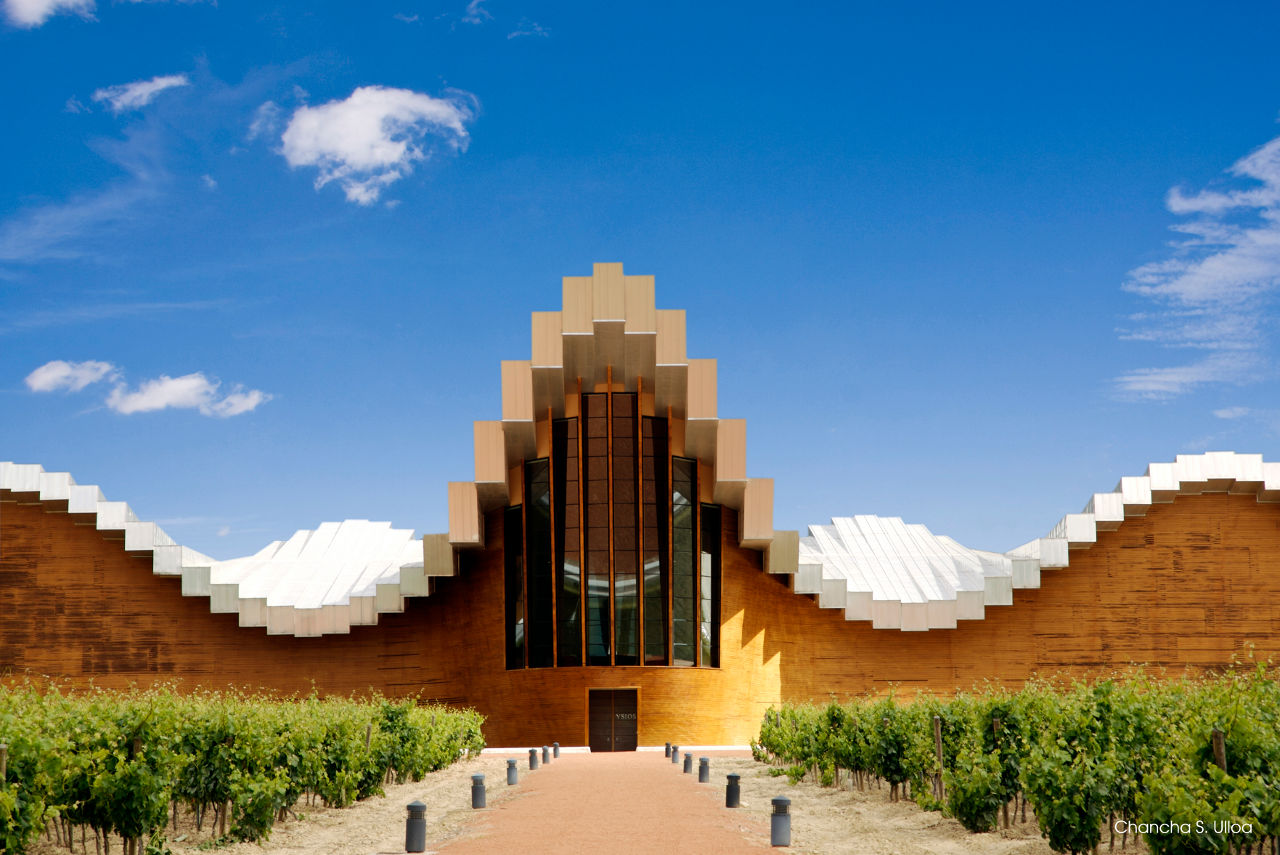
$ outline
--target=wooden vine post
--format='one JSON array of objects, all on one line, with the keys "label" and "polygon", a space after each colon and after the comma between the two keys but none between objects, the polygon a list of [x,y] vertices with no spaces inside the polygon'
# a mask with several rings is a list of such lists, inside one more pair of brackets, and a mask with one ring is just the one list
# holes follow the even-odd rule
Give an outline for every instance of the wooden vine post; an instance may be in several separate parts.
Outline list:
[{"label": "wooden vine post", "polygon": [[[1000,735],[1002,730],[1002,723],[1000,717],[993,717],[993,727],[995,747],[998,755],[1000,751],[999,744]],[[1002,815],[1003,827],[1007,830],[1010,826],[1009,806],[1007,799],[1002,808]]]},{"label": "wooden vine post", "polygon": [[6,779],[7,771],[7,764],[8,744],[0,744],[0,786],[3,786]]},{"label": "wooden vine post", "polygon": [[1224,733],[1219,728],[1215,727],[1212,731],[1211,736],[1211,742],[1214,759],[1215,764],[1225,772],[1227,768],[1226,760],[1225,737]]},{"label": "wooden vine post", "polygon": [[933,729],[937,769],[934,776],[934,796],[940,802],[945,802],[945,791],[943,779],[943,752],[941,726],[941,719],[939,715],[933,715]]}]

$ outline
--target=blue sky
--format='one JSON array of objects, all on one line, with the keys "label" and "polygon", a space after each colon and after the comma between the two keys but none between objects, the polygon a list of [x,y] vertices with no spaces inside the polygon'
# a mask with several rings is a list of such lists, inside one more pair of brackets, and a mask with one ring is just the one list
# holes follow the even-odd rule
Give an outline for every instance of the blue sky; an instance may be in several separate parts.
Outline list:
[{"label": "blue sky", "polygon": [[68,471],[215,558],[233,557],[326,520],[367,517],[426,532],[446,529],[446,481],[471,478],[471,421],[500,417],[498,360],[529,357],[529,311],[559,308],[559,279],[608,260],[656,277],[659,307],[688,309],[690,355],[720,359],[720,415],[747,418],[749,474],[776,478],[775,526],[790,529],[857,512],[901,516],[976,547],[1005,550],[1034,537],[1119,479],[1180,453],[1230,449],[1280,459],[1275,290],[1280,281],[1280,73],[1275,47],[1280,11],[1274,4],[1044,7],[958,4],[644,4],[376,1],[361,4],[0,0],[0,104],[7,118],[0,174],[0,458]]}]

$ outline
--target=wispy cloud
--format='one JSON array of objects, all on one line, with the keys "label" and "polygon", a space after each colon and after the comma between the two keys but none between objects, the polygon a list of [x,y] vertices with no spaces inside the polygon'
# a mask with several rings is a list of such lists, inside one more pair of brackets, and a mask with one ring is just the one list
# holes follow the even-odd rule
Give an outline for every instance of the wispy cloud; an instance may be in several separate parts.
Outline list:
[{"label": "wispy cloud", "polygon": [[1116,380],[1122,391],[1151,399],[1164,399],[1174,397],[1206,384],[1243,384],[1255,379],[1263,363],[1258,353],[1244,352],[1228,352],[1214,354],[1183,365],[1155,368],[1139,368],[1122,375]]},{"label": "wispy cloud", "polygon": [[1249,415],[1251,411],[1250,407],[1240,406],[1231,407],[1214,410],[1213,415],[1218,418],[1226,420],[1234,420],[1242,418]]},{"label": "wispy cloud", "polygon": [[461,19],[465,23],[477,25],[493,19],[493,15],[484,7],[485,0],[469,0]]},{"label": "wispy cloud", "polygon": [[56,360],[47,363],[32,371],[24,380],[30,390],[37,392],[47,392],[58,391],[77,392],[92,384],[116,376],[116,369],[111,363],[95,361],[71,362]]},{"label": "wispy cloud", "polygon": [[278,130],[280,123],[281,109],[274,101],[268,100],[260,105],[256,110],[247,134],[247,139],[251,141],[260,138],[274,135]]},{"label": "wispy cloud", "polygon": [[152,114],[139,121],[127,125],[119,138],[95,138],[89,141],[90,147],[125,174],[94,190],[78,193],[63,201],[34,204],[18,211],[0,224],[0,264],[29,265],[44,261],[82,259],[119,250],[118,232],[136,225],[145,205],[161,198],[170,177],[166,165],[172,145],[173,129]]},{"label": "wispy cloud", "polygon": [[198,372],[176,377],[165,375],[144,381],[132,390],[122,379],[122,371],[110,363],[99,361],[72,362],[54,360],[35,369],[25,379],[26,386],[33,392],[46,393],[57,391],[78,392],[93,384],[105,381],[114,384],[104,403],[108,408],[125,415],[171,409],[194,409],[206,416],[227,418],[249,412],[272,399],[271,395],[256,389],[246,389],[239,383],[223,394],[221,382]]},{"label": "wispy cloud", "polygon": [[1265,354],[1271,297],[1280,284],[1280,140],[1279,136],[1235,163],[1227,172],[1243,187],[1189,192],[1175,186],[1165,200],[1170,213],[1189,219],[1172,227],[1179,236],[1170,257],[1131,270],[1124,289],[1152,300],[1157,309],[1132,316],[1135,327],[1121,331],[1122,338],[1205,352],[1203,356],[1180,366],[1135,369],[1116,379],[1120,391],[1145,398],[1160,399],[1177,396],[1201,386],[1226,383],[1241,384],[1260,380],[1270,362]]},{"label": "wispy cloud", "polygon": [[37,310],[23,314],[10,314],[0,325],[0,334],[29,331],[70,325],[148,316],[178,311],[204,310],[226,306],[226,300],[201,300],[197,301],[151,301],[87,304]]},{"label": "wispy cloud", "polygon": [[420,15],[416,14],[411,15],[404,13],[393,13],[393,18],[404,23],[416,23],[420,21]]},{"label": "wispy cloud", "polygon": [[152,102],[163,92],[170,89],[189,86],[191,80],[184,74],[156,76],[150,79],[101,88],[92,94],[93,101],[106,102],[114,114],[141,108]]},{"label": "wispy cloud", "polygon": [[0,225],[0,262],[31,263],[47,260],[65,260],[83,257],[89,252],[81,240],[88,232],[100,232],[127,219],[138,203],[154,195],[153,188],[139,181],[116,183],[98,191],[82,194],[64,202],[33,207],[21,212]]},{"label": "wispy cloud", "polygon": [[466,124],[474,118],[474,98],[466,93],[452,92],[449,97],[438,98],[409,90],[374,86],[357,88],[347,99],[331,101],[316,107],[302,106],[294,112],[281,138],[283,154],[291,167],[315,167],[320,171],[315,183],[317,190],[334,181],[342,187],[348,200],[365,206],[377,201],[384,188],[412,172],[415,162],[424,160],[440,149],[455,152],[465,150],[469,139]]},{"label": "wispy cloud", "polygon": [[538,23],[523,17],[515,30],[506,35],[508,40],[524,37],[541,37],[545,38],[550,36],[550,30]]}]

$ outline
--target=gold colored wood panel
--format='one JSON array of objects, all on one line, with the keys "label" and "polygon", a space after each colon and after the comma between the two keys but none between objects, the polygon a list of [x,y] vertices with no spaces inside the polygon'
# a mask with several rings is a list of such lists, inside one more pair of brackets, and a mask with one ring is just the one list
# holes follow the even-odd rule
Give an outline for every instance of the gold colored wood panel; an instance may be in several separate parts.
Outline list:
[{"label": "gold colored wood panel", "polygon": [[630,687],[640,691],[640,743],[743,744],[754,735],[762,713],[770,704],[846,698],[868,692],[950,691],[990,679],[1016,687],[1034,673],[1081,678],[1140,663],[1169,672],[1219,667],[1252,648],[1258,657],[1280,657],[1280,508],[1246,496],[1213,494],[1178,498],[1099,536],[1096,546],[1072,552],[1070,568],[1044,571],[1040,590],[1016,590],[1013,607],[987,607],[985,619],[922,633],[874,630],[791,592],[787,577],[761,573],[760,553],[736,547],[737,514],[723,511],[721,657],[720,669],[655,667],[504,669],[501,512],[486,515],[487,548],[464,555],[458,577],[435,579],[432,597],[408,599],[404,614],[380,615],[378,626],[354,627],[350,634],[303,639],[238,628],[235,615],[209,614],[207,598],[182,598],[178,579],[153,576],[149,560],[128,556],[121,544],[40,505],[0,505],[0,667],[13,678],[29,672],[111,687],[178,679],[187,687],[234,685],[288,692],[340,693],[378,691],[474,706],[488,717],[485,733],[491,745],[520,746],[578,742],[585,734],[588,689]]}]

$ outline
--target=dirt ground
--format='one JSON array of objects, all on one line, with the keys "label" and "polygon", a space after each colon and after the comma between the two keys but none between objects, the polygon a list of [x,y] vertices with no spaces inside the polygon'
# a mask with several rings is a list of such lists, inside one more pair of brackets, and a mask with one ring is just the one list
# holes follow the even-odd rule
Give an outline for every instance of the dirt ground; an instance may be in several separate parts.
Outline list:
[{"label": "dirt ground", "polygon": [[[609,828],[600,814],[610,810],[607,791],[598,799],[590,792],[590,818],[583,815],[583,796],[570,796],[577,806],[557,797],[598,758],[608,781],[631,776],[651,784],[618,786],[617,815],[634,813],[638,793],[664,791],[663,798],[707,800],[689,810],[715,819],[720,830],[737,835],[742,849],[767,848],[771,799],[782,794],[791,799],[793,852],[827,855],[1048,855],[1052,852],[1032,821],[988,834],[972,834],[939,813],[923,811],[910,801],[890,802],[888,788],[850,789],[846,779],[841,789],[821,787],[806,780],[792,787],[785,777],[770,777],[768,766],[753,762],[745,752],[700,752],[711,758],[711,784],[698,785],[695,775],[684,775],[659,752],[644,751],[626,755],[567,755],[534,773],[527,771],[527,754],[485,755],[428,776],[423,782],[388,786],[386,795],[344,809],[298,806],[299,819],[278,823],[269,840],[261,844],[243,843],[217,848],[230,855],[387,855],[404,852],[405,805],[418,798],[427,805],[427,852],[481,852],[504,839],[503,823],[527,825],[529,809],[564,815],[565,834],[527,838],[521,852],[599,851],[599,840],[576,840],[574,829]],[[668,855],[672,847],[662,834],[644,833],[623,821],[609,839],[617,851]],[[169,843],[175,855],[209,851],[209,829],[197,834],[190,818],[183,816]],[[470,809],[470,786],[472,774],[486,774],[488,810]],[[726,774],[741,774],[741,808],[733,812],[724,808]],[[521,785],[505,786],[506,757],[518,757]],[[47,855],[68,851],[42,839],[31,853]],[[111,853],[122,853],[118,839],[112,842]],[[1130,842],[1127,853],[1146,851]],[[95,852],[92,836],[88,837],[88,852]],[[82,852],[78,832],[74,852]],[[1109,845],[1104,833],[1101,850]]]}]

